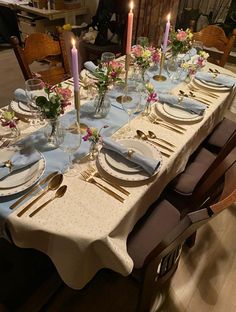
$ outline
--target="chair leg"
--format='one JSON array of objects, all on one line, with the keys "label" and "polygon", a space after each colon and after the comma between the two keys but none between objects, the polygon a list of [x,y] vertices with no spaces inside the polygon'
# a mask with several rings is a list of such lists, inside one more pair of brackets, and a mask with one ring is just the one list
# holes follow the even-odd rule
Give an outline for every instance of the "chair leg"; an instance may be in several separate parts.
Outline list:
[{"label": "chair leg", "polygon": [[186,239],[185,244],[185,246],[186,244],[188,248],[192,248],[195,244],[196,240],[196,236],[197,232],[195,231],[191,236]]}]

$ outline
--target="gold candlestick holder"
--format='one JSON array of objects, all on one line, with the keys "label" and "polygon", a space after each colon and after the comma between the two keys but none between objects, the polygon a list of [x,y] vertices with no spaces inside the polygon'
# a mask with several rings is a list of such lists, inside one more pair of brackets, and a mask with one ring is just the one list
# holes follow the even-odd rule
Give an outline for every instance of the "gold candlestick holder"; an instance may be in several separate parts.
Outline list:
[{"label": "gold candlestick holder", "polygon": [[77,125],[79,125],[81,131],[83,132],[87,129],[87,125],[83,123],[80,123],[80,89],[79,91],[75,91],[74,89],[74,102],[76,111],[77,121]]},{"label": "gold candlestick holder", "polygon": [[153,78],[155,80],[161,82],[165,81],[167,79],[163,74],[162,76],[162,71],[164,66],[165,58],[165,53],[162,52],[161,55],[160,64],[159,73],[158,75],[154,75]]},{"label": "gold candlestick holder", "polygon": [[125,93],[124,91],[125,94],[117,97],[116,100],[117,102],[122,104],[123,103],[132,101],[132,97],[127,94],[128,92],[128,76],[130,64],[131,59],[131,55],[130,54],[126,54],[125,65],[125,85],[124,89]]}]

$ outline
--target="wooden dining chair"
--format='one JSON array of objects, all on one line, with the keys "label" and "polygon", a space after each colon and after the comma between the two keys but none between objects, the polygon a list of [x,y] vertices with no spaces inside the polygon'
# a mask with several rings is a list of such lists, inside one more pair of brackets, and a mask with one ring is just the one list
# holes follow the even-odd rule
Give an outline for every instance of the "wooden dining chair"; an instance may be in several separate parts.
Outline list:
[{"label": "wooden dining chair", "polygon": [[[165,199],[151,209],[153,210],[146,215],[138,222],[128,238],[127,247],[128,252],[134,263],[134,269],[132,273],[133,277],[137,277],[141,286],[139,299],[138,312],[150,312],[154,297],[162,293],[165,285],[167,285],[177,268],[183,244],[196,230],[217,215],[236,201],[236,165],[230,167],[226,173],[226,178],[222,194],[222,198],[218,201],[209,205],[207,204],[198,210],[187,214],[182,220],[177,208]],[[159,305],[161,304],[161,295]]]},{"label": "wooden dining chair", "polygon": [[31,68],[34,62],[40,62],[41,67],[45,69],[36,72],[40,75],[42,80],[52,85],[56,84],[72,76],[71,75],[67,57],[63,48],[63,42],[59,40],[57,41],[50,36],[44,33],[33,33],[26,38],[23,47],[20,46],[18,38],[16,36],[11,37],[11,43],[13,48],[25,80],[32,78],[35,76]]},{"label": "wooden dining chair", "polygon": [[[233,47],[236,35],[236,29],[233,30],[232,35],[228,38],[225,34],[224,30],[218,26],[214,25],[209,25],[200,31],[193,34],[193,40],[197,41],[201,41],[203,43],[204,47],[210,55],[208,61],[223,67],[227,61],[229,55]],[[209,48],[213,48],[217,49],[216,51],[210,51],[212,50]],[[218,50],[220,53],[220,57],[218,52],[217,51]]]},{"label": "wooden dining chair", "polygon": [[[81,52],[84,56],[86,61],[89,60],[96,61],[101,58],[102,52],[111,52],[116,55],[120,54],[124,54],[125,50],[125,45],[127,16],[129,8],[126,0],[116,1],[107,1],[110,7],[109,8],[110,12],[108,12],[108,8],[104,8],[103,12],[99,12],[101,6],[105,5],[106,1],[100,0],[96,14],[93,18],[92,27],[95,27],[97,23],[101,26],[102,33],[108,32],[108,28],[111,29],[112,33],[116,35],[119,39],[117,43],[113,43],[110,41],[105,42],[98,33],[98,35],[94,44],[89,43],[83,40],[81,42]],[[102,17],[109,14],[115,16],[115,20],[102,22]]]},{"label": "wooden dining chair", "polygon": [[236,161],[236,134],[235,132],[225,144],[217,155],[214,154],[204,147],[200,147],[198,151],[192,155],[184,171],[175,178],[166,188],[165,193],[166,198],[180,210],[182,215],[188,213],[190,208],[192,210],[197,210],[206,200],[210,201],[215,199],[222,188],[224,176],[225,171]]},{"label": "wooden dining chair", "polygon": [[215,152],[213,153],[218,153],[228,141],[236,131],[236,123],[232,120],[225,118],[215,127],[215,128],[206,140],[204,145],[211,151]]}]

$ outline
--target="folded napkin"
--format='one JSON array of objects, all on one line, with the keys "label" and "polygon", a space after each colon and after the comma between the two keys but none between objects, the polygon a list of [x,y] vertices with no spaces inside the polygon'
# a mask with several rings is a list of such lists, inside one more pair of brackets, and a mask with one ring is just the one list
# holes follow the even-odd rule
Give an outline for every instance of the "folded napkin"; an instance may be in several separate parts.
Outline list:
[{"label": "folded napkin", "polygon": [[169,94],[159,93],[158,96],[160,102],[164,102],[174,107],[185,110],[185,111],[192,112],[199,115],[203,115],[204,112],[207,107],[207,106],[197,101],[183,96],[184,97],[179,97],[174,95]]},{"label": "folded napkin", "polygon": [[191,58],[197,54],[197,50],[195,48],[191,48],[180,60],[186,62],[190,60]]},{"label": "folded napkin", "polygon": [[88,70],[93,73],[93,71],[94,73],[97,67],[92,61],[88,61],[84,63],[84,67]]},{"label": "folded napkin", "polygon": [[204,72],[197,72],[195,76],[195,78],[200,80],[204,80],[208,82],[212,82],[216,84],[220,84],[225,86],[226,87],[230,88],[234,86],[236,82],[236,79],[232,77],[225,75],[221,74],[217,74]]},{"label": "folded napkin", "polygon": [[106,149],[111,150],[117,153],[130,161],[135,163],[142,167],[150,176],[153,175],[160,164],[160,161],[146,157],[136,152],[135,152],[131,154],[133,155],[129,156],[129,150],[133,150],[130,147],[130,149],[123,145],[108,138],[103,138],[103,147]]},{"label": "folded napkin", "polygon": [[15,90],[14,93],[14,97],[16,101],[19,101],[24,103],[28,103],[28,101],[29,101],[27,96],[25,90],[19,88]]},{"label": "folded napkin", "polygon": [[11,166],[11,169],[7,167],[6,168],[5,162],[1,161],[0,162],[0,180],[4,178],[10,174],[11,172],[19,170],[32,164],[40,160],[41,156],[40,153],[35,150],[31,148],[27,148],[20,151],[18,151],[8,160]]}]

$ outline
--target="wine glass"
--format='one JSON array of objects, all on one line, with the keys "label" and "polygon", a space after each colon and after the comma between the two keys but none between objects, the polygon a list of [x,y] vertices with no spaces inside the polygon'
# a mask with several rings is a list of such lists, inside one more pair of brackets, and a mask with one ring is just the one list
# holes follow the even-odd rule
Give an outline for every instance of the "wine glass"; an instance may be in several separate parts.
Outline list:
[{"label": "wine glass", "polygon": [[78,171],[76,167],[75,163],[73,163],[73,155],[79,148],[81,144],[82,137],[81,133],[80,126],[77,121],[77,117],[75,112],[73,112],[73,115],[70,114],[68,123],[62,123],[59,133],[58,144],[60,148],[61,149],[67,153],[68,153],[69,159],[69,164],[67,172],[66,171],[65,176],[72,177],[78,175]]},{"label": "wine glass", "polygon": [[[130,92],[128,89],[125,96],[121,98],[121,103],[124,109],[128,115],[128,130],[131,131],[130,121],[132,116],[139,111],[139,98],[137,98],[137,93],[133,92]],[[126,96],[130,97],[130,100],[126,100]],[[124,100],[122,100],[123,98]]]},{"label": "wine glass", "polygon": [[114,60],[115,58],[115,54],[111,52],[104,52],[103,54],[102,52],[101,58],[101,62],[104,63],[108,63]]},{"label": "wine glass", "polygon": [[192,46],[194,48],[197,50],[197,54],[201,51],[203,50],[203,42],[199,41],[193,41]]},{"label": "wine glass", "polygon": [[46,96],[46,93],[44,89],[45,87],[44,82],[40,79],[36,78],[32,78],[25,81],[26,94],[28,99],[28,105],[33,117],[34,117],[32,124],[36,126],[39,125],[37,124],[44,125],[43,117],[39,108],[36,104],[36,98],[39,96]]}]

